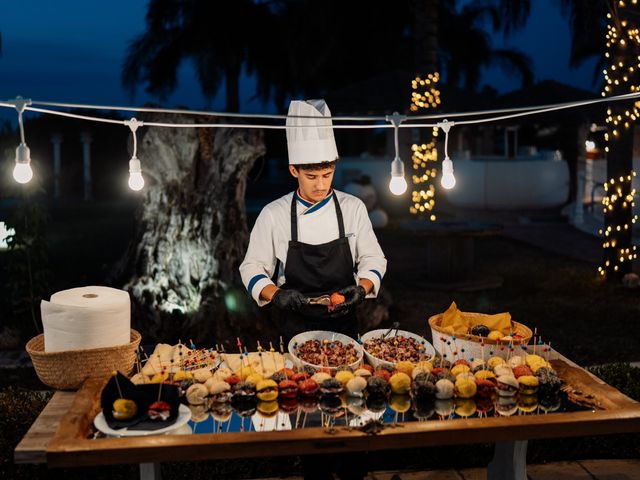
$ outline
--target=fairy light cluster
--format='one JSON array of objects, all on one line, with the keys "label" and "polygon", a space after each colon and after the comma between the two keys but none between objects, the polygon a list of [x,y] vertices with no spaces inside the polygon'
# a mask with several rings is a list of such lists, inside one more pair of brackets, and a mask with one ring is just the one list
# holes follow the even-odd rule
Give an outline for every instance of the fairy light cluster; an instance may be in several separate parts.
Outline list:
[{"label": "fairy light cluster", "polygon": [[[599,234],[604,237],[602,246],[606,253],[606,259],[603,266],[598,266],[598,271],[601,276],[605,276],[609,269],[617,273],[624,262],[630,262],[638,258],[637,250],[637,246],[631,245],[627,247],[621,246],[619,238],[620,234],[628,234],[638,220],[638,215],[632,215],[630,223],[626,223],[614,225],[609,225],[605,228],[599,230]],[[636,190],[631,187],[632,182],[634,177],[636,177],[636,172],[632,171],[631,175],[610,180],[604,184],[605,194],[603,201],[603,212],[606,216],[617,209],[632,209],[635,205],[635,200]],[[623,190],[627,190],[627,194],[623,193]]]},{"label": "fairy light cluster", "polygon": [[441,104],[440,96],[440,92],[437,87],[440,79],[439,72],[427,74],[427,78],[423,79],[419,76],[412,80],[412,104],[409,109],[413,112],[417,112],[421,108],[437,108]]},{"label": "fairy light cluster", "polygon": [[[633,214],[636,192],[633,186],[633,181],[637,173],[630,169],[611,176],[604,185],[605,194],[601,203],[605,217],[605,226],[599,232],[603,239],[602,247],[604,263],[598,267],[599,274],[605,278],[608,274],[618,274],[630,271],[630,263],[638,258],[637,246],[632,244],[632,230],[639,217]],[[636,9],[625,11],[628,2],[620,0],[609,2],[611,12],[607,14],[606,52],[605,57],[609,62],[609,67],[603,70],[605,84],[601,93],[602,98],[627,92],[640,92],[640,87],[638,74],[640,67],[640,31],[636,25],[631,25],[629,20]],[[640,116],[640,102],[636,102],[627,106],[608,107],[606,113],[606,122],[610,130],[605,135],[605,152],[611,154],[612,144],[621,140],[622,136],[631,134],[628,130]],[[630,5],[637,5],[637,0],[632,0]]]},{"label": "fairy light cluster", "polygon": [[[436,221],[436,216],[433,212],[436,203],[435,194],[435,182],[437,171],[435,165],[438,160],[438,155],[436,145],[439,129],[438,127],[433,127],[431,140],[427,143],[413,144],[411,148],[412,154],[411,158],[413,170],[412,179],[414,187],[411,194],[411,204],[409,210],[412,215],[423,216],[431,221]],[[440,107],[441,101],[438,86],[440,79],[439,72],[427,74],[425,79],[418,76],[412,82],[412,102],[410,106],[410,111],[417,112],[421,109],[434,109]]]}]

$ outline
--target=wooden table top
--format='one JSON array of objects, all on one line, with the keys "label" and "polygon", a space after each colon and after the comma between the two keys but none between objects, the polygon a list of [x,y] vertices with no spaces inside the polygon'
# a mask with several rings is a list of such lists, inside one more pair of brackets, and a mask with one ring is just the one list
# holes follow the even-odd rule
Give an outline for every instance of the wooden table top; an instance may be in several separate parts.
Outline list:
[{"label": "wooden table top", "polygon": [[322,427],[264,432],[212,433],[189,435],[164,435],[141,437],[90,439],[93,419],[100,410],[99,397],[105,380],[89,379],[78,393],[57,392],[22,441],[15,450],[15,461],[21,463],[46,461],[51,467],[84,466],[171,461],[189,461],[222,458],[247,458],[372,450],[382,450],[429,446],[495,442],[605,434],[640,432],[640,403],[634,401],[558,354],[554,366],[587,391],[595,392],[606,400],[599,410],[507,417],[472,418],[441,421],[409,422],[386,428],[375,434],[368,434],[356,429],[337,427],[330,433]]}]

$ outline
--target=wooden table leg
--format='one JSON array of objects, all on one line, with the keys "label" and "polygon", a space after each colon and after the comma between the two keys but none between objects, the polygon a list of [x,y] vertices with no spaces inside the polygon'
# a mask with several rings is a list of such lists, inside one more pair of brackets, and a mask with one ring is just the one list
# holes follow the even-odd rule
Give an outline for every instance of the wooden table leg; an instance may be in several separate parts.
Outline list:
[{"label": "wooden table leg", "polygon": [[494,456],[487,469],[487,480],[527,480],[526,465],[527,441],[515,441],[513,442],[503,442],[495,444]]},{"label": "wooden table leg", "polygon": [[140,480],[161,480],[161,472],[160,463],[139,463],[140,475]]}]

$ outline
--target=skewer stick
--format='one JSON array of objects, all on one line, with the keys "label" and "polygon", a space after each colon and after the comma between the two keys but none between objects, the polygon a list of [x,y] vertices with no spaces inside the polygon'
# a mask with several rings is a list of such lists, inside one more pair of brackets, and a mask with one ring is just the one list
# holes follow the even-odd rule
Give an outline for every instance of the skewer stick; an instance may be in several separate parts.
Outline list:
[{"label": "skewer stick", "polygon": [[122,398],[123,398],[122,392],[120,387],[117,375],[118,375],[118,372],[114,370],[112,373],[113,378],[114,377],[118,392],[119,392],[119,397]]}]

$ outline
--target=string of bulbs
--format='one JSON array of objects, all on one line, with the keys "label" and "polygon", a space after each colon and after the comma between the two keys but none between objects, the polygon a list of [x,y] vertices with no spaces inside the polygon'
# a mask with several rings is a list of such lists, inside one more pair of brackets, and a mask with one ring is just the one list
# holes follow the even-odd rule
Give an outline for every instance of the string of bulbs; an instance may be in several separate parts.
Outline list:
[{"label": "string of bulbs", "polygon": [[[137,157],[137,130],[141,127],[174,128],[246,128],[272,129],[309,128],[301,125],[292,126],[257,123],[191,123],[145,122],[138,120],[134,117],[126,120],[120,120],[77,114],[49,108],[41,108],[33,105],[58,108],[93,109],[127,112],[159,113],[228,118],[280,120],[291,118],[317,118],[306,116],[297,116],[236,113],[174,109],[81,104],[35,101],[18,96],[14,99],[0,102],[0,107],[13,108],[17,111],[20,134],[20,143],[16,149],[15,166],[12,174],[16,182],[23,184],[27,183],[33,178],[30,151],[25,139],[23,113],[29,111],[60,116],[94,122],[123,125],[130,129],[133,139],[133,152],[129,162],[129,187],[136,192],[144,187],[141,161]],[[404,163],[400,157],[398,135],[400,128],[422,129],[429,128],[440,128],[445,132],[444,157],[440,182],[443,188],[450,189],[456,185],[453,163],[448,154],[448,138],[451,128],[455,125],[467,125],[493,122],[607,102],[614,102],[640,98],[640,91],[626,94],[589,100],[552,104],[539,106],[457,113],[408,116],[397,114],[383,116],[340,116],[330,117],[331,121],[339,122],[343,121],[374,122],[369,124],[334,124],[333,129],[370,129],[393,128],[395,155],[391,165],[391,177],[388,189],[395,195],[401,195],[406,192],[407,186],[404,169]],[[412,123],[424,120],[436,120],[435,123]],[[462,118],[464,120],[450,121],[446,118]],[[464,119],[468,117],[482,117],[487,115],[494,115],[489,117]]]}]

